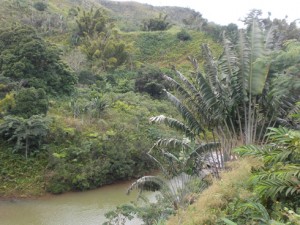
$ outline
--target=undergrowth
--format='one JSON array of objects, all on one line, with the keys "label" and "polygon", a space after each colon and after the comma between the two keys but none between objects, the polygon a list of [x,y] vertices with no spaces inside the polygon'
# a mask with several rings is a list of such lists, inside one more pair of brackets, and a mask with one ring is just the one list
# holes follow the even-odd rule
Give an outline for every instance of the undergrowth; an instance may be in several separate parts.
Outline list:
[{"label": "undergrowth", "polygon": [[26,160],[23,156],[16,154],[7,151],[7,146],[0,146],[1,151],[0,152],[0,196],[5,198],[8,197],[20,197],[39,196],[45,194],[45,170],[47,163],[44,155],[37,156],[37,158],[30,158]]}]

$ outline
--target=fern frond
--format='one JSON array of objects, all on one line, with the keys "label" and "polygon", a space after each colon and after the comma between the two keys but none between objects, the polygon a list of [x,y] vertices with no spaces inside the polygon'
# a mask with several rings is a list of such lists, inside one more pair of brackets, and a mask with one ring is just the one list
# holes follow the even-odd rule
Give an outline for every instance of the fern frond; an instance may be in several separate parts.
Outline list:
[{"label": "fern frond", "polygon": [[267,155],[269,151],[269,149],[265,147],[262,147],[254,145],[245,145],[243,146],[238,147],[234,149],[233,148],[233,153],[234,152],[242,156],[254,156],[261,157]]},{"label": "fern frond", "polygon": [[274,171],[264,170],[263,170],[252,175],[250,179],[251,182],[256,184],[257,183],[261,181],[268,180],[290,180],[294,177],[298,179],[299,177],[300,179],[300,173],[299,166],[295,164],[291,164],[293,165],[286,165],[279,167],[281,168],[276,168],[276,166],[273,166]]},{"label": "fern frond", "polygon": [[286,196],[297,194],[300,194],[300,180],[295,178],[295,179],[286,180],[282,179],[275,179],[263,180],[257,183],[255,187],[255,191],[261,196],[265,198],[270,197],[274,199],[280,194],[284,194]]}]

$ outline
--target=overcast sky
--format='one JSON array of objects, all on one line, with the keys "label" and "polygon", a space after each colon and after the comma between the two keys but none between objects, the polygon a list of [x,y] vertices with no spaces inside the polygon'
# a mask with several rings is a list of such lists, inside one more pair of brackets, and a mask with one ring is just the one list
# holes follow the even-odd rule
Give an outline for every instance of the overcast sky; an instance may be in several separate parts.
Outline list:
[{"label": "overcast sky", "polygon": [[[272,15],[271,18],[277,18],[282,19],[288,16],[288,21],[291,22],[296,19],[300,18],[300,0],[134,0],[137,2],[145,3],[156,6],[176,6],[187,7],[195,10],[201,13],[203,17],[218,24],[225,25],[230,23],[234,23],[239,24],[239,19],[244,18],[248,14],[251,9],[261,9],[266,17],[269,11]],[[127,0],[116,0],[119,1],[129,1]]]}]

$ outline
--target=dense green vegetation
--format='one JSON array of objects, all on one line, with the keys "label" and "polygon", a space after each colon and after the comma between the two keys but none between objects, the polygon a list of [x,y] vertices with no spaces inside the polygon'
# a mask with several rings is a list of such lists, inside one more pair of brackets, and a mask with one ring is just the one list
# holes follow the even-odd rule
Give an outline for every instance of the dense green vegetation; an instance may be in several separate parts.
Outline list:
[{"label": "dense green vegetation", "polygon": [[[291,130],[281,127],[270,129],[268,135],[270,142],[264,146],[249,145],[236,148],[234,151],[245,157],[228,165],[231,170],[222,174],[222,180],[216,180],[213,185],[202,193],[196,203],[188,208],[184,215],[181,211],[167,223],[170,224],[177,224],[179,220],[183,224],[258,224],[299,224],[300,219],[299,210],[299,135],[299,131]],[[244,156],[252,156],[248,158]]]},{"label": "dense green vegetation", "polygon": [[[0,29],[0,197],[41,195],[47,192],[58,194],[69,191],[81,191],[95,188],[121,180],[139,178],[129,187],[128,194],[134,189],[157,191],[161,193],[154,204],[141,194],[142,203],[126,204],[107,214],[107,224],[115,224],[124,218],[140,217],[146,224],[164,224],[171,216],[170,224],[226,224],[272,224],[296,224],[299,217],[299,108],[300,85],[299,76],[300,55],[299,29],[294,22],[288,24],[286,20],[263,18],[260,10],[253,10],[244,20],[246,28],[238,30],[237,25],[219,26],[204,19],[200,13],[176,7],[155,7],[134,3],[118,3],[106,1],[56,1],[5,0],[0,9],[1,20]],[[158,169],[162,172],[160,176],[143,176]],[[241,158],[247,155],[255,158]],[[227,168],[233,171],[224,172]]]},{"label": "dense green vegetation", "polygon": [[[246,19],[247,30],[240,30],[238,38],[232,43],[224,34],[223,41],[223,54],[216,60],[207,44],[202,44],[203,64],[199,65],[195,59],[191,59],[196,71],[186,77],[174,67],[175,77],[164,75],[164,79],[175,88],[170,91],[165,91],[167,96],[181,114],[183,121],[167,116],[161,115],[149,118],[153,123],[162,123],[182,133],[181,137],[162,138],[157,141],[148,153],[160,167],[165,178],[172,184],[172,179],[181,179],[184,172],[188,178],[180,181],[184,186],[177,185],[170,190],[166,187],[165,182],[157,177],[143,177],[136,181],[129,190],[136,188],[143,190],[161,190],[162,200],[154,204],[146,203],[147,207],[136,205],[125,205],[117,209],[114,213],[108,214],[109,223],[113,224],[119,218],[135,215],[141,218],[146,224],[161,223],[170,215],[177,213],[179,209],[184,210],[187,206],[185,199],[190,195],[191,189],[186,190],[190,183],[206,175],[200,172],[206,169],[212,177],[220,178],[220,170],[224,169],[227,162],[237,157],[232,151],[233,147],[243,144],[266,144],[273,137],[266,135],[267,129],[283,124],[288,127],[298,127],[289,116],[300,109],[295,105],[299,98],[299,77],[293,72],[289,72],[290,65],[283,63],[283,58],[289,55],[289,61],[298,58],[289,49],[289,44],[294,45],[295,41],[288,41],[284,43],[269,34],[275,32],[271,29],[267,31],[255,13]],[[270,191],[271,186],[274,192],[296,193],[296,199],[298,194],[298,159],[297,163],[292,165],[293,171],[286,171],[290,176],[276,184],[269,181],[269,189],[265,189],[265,193]],[[185,220],[185,224],[216,224],[220,218],[217,212],[208,219],[203,220],[194,215],[195,221],[189,217]],[[267,208],[271,210],[270,201],[261,203],[254,199],[253,205],[247,203],[244,207],[249,210],[253,207]],[[298,201],[290,199],[288,204],[279,199],[282,203],[282,208],[292,206],[291,210],[298,212],[299,206]],[[227,201],[221,198],[222,204],[213,206],[211,210],[220,207],[223,211],[231,203],[231,199]],[[172,222],[175,224],[183,222],[180,214],[177,221]],[[202,185],[195,190],[201,190],[206,182],[202,180]],[[281,169],[272,164],[272,171],[277,168],[279,173]],[[230,219],[223,218],[223,222],[230,224]],[[285,221],[284,217],[277,216],[279,221]],[[250,221],[251,213],[243,222]],[[258,178],[264,181],[269,174],[267,173],[264,178]],[[276,46],[284,46],[279,51]],[[264,221],[267,223],[272,220],[269,215],[269,220]],[[287,135],[286,129],[281,135]],[[146,217],[141,211],[147,211]],[[232,199],[237,196],[226,196]],[[205,163],[210,167],[205,169]],[[283,154],[290,154],[285,150]],[[290,147],[280,146],[285,149]],[[256,189],[262,190],[261,186]],[[274,142],[279,140],[273,138]],[[236,211],[235,207],[231,213]]]},{"label": "dense green vegetation", "polygon": [[[9,13],[5,18],[7,22],[1,30],[0,78],[1,82],[1,125],[0,132],[1,140],[4,144],[1,149],[1,161],[5,162],[1,167],[1,196],[20,195],[24,196],[33,194],[32,190],[26,190],[25,186],[36,185],[34,194],[38,195],[45,192],[60,193],[71,190],[84,190],[94,188],[120,180],[141,176],[155,167],[146,154],[152,143],[163,134],[157,127],[148,127],[148,118],[158,113],[174,114],[173,108],[163,100],[161,80],[161,71],[150,67],[146,70],[139,69],[138,64],[139,58],[129,54],[129,49],[137,51],[137,47],[131,44],[127,39],[138,39],[134,33],[131,37],[119,33],[106,10],[99,8],[91,8],[83,4],[76,9],[72,2],[65,1],[66,8],[57,9],[57,2],[37,2],[32,6],[29,1],[6,1],[4,7],[8,10],[20,13],[18,17],[11,17]],[[35,161],[32,176],[39,175],[39,183],[31,176],[17,185],[15,189],[10,190],[15,183],[22,179],[22,171],[5,166],[10,160],[23,159],[22,164],[25,168],[33,166],[31,161]],[[56,13],[66,16],[62,10],[68,12],[68,19],[60,31],[50,34],[43,24],[45,18],[51,19]],[[31,14],[41,15],[41,25],[35,21],[26,19]],[[12,21],[20,25],[12,27]],[[70,38],[62,40],[59,35]],[[4,28],[7,24],[11,24],[11,28]],[[135,79],[141,77],[140,82]],[[147,77],[144,82],[142,77]]]}]

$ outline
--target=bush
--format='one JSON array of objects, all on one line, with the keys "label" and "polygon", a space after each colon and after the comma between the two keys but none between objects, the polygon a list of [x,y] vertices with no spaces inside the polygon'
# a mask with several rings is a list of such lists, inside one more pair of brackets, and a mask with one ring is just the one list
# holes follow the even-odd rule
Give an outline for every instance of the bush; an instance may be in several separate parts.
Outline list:
[{"label": "bush", "polygon": [[164,89],[168,86],[166,82],[163,78],[162,73],[160,70],[150,67],[144,67],[146,68],[142,68],[138,73],[138,76],[135,83],[135,91],[143,93],[147,93],[152,97],[157,99],[161,99],[162,98],[164,94],[163,89]]},{"label": "bush", "polygon": [[167,20],[167,15],[163,16],[161,13],[158,18],[152,18],[143,22],[143,25],[142,30],[145,31],[163,31],[168,29],[172,26],[171,25]]},{"label": "bush", "polygon": [[25,26],[18,26],[0,30],[0,66],[1,76],[9,78],[11,82],[18,82],[23,87],[29,87],[42,88],[48,93],[55,94],[70,94],[74,89],[74,85],[77,81],[74,75],[60,58],[61,53],[58,48],[45,41],[37,35],[36,31],[33,28]]},{"label": "bush", "polygon": [[28,118],[32,116],[32,115],[36,115],[41,114],[46,115],[48,110],[48,99],[46,93],[43,89],[39,88],[40,89],[36,89],[33,87],[29,88],[24,88],[19,91],[15,96],[15,107],[10,110],[10,113],[14,115],[20,116],[24,118]]},{"label": "bush", "polygon": [[35,2],[37,3],[33,3],[35,4],[33,5],[36,10],[41,11],[45,11],[47,8],[47,4],[43,2]]},{"label": "bush", "polygon": [[86,70],[83,70],[79,72],[78,77],[78,81],[81,85],[82,84],[90,85],[95,83],[97,79],[96,75],[94,74],[90,71]]},{"label": "bush", "polygon": [[177,33],[177,38],[182,41],[187,41],[192,39],[191,35],[185,30],[181,30],[181,31]]}]

